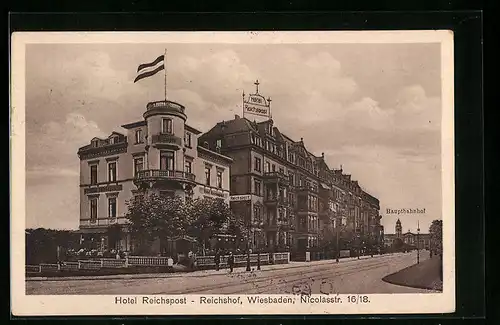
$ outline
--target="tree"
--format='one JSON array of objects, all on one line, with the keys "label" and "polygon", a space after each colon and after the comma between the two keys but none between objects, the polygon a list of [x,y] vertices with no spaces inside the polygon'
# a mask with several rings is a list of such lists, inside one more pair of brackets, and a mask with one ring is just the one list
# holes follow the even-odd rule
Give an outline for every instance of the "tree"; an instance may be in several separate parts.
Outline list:
[{"label": "tree", "polygon": [[112,224],[114,225],[109,226],[107,231],[108,237],[109,248],[116,248],[116,247],[120,240],[122,236],[122,230],[121,226],[117,224]]},{"label": "tree", "polygon": [[395,238],[392,245],[393,251],[398,252],[400,252],[404,250],[405,248],[405,244],[401,238]]},{"label": "tree", "polygon": [[431,248],[434,254],[442,255],[442,220],[433,220],[429,229],[430,241]]},{"label": "tree", "polygon": [[132,200],[127,202],[128,208],[128,212],[126,216],[130,224],[129,228],[131,233],[138,241],[140,246],[148,245],[152,240],[156,239],[160,240],[161,247],[164,239],[170,239],[177,236],[185,235],[190,220],[187,208],[183,200],[179,197],[171,197],[159,196],[154,193],[150,195]]},{"label": "tree", "polygon": [[192,200],[187,203],[187,209],[189,217],[189,221],[188,234],[196,238],[200,244],[206,247],[208,241],[214,234],[221,233],[229,233],[237,236],[238,237],[242,236],[244,226],[239,218],[236,218],[231,211],[229,207],[223,200],[206,198],[201,198]]},{"label": "tree", "polygon": [[57,260],[57,248],[59,245],[62,249],[60,258],[64,258],[64,251],[70,248],[77,248],[78,246],[80,235],[70,230],[58,230],[52,229],[39,228],[35,229],[26,229],[25,235],[26,243],[26,264],[55,263]]}]

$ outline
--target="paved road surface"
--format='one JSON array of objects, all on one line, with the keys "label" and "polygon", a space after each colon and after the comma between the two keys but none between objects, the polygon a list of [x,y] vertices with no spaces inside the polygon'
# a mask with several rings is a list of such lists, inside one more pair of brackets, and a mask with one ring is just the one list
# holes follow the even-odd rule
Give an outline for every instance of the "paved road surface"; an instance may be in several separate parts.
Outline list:
[{"label": "paved road surface", "polygon": [[[129,279],[83,280],[54,281],[26,281],[26,294],[70,295],[75,294],[113,295],[122,294],[275,294],[308,293],[317,294],[322,293],[332,293],[347,294],[352,293],[363,294],[386,293],[423,293],[431,291],[394,285],[382,281],[383,277],[414,264],[416,260],[416,252],[411,253],[380,256],[358,260],[345,261],[337,264],[333,261],[321,264],[305,263],[299,267],[277,269],[266,271],[265,265],[261,271],[249,272],[238,271],[231,275],[225,269],[218,274],[200,276]],[[428,252],[421,252],[421,261],[428,258]]]}]

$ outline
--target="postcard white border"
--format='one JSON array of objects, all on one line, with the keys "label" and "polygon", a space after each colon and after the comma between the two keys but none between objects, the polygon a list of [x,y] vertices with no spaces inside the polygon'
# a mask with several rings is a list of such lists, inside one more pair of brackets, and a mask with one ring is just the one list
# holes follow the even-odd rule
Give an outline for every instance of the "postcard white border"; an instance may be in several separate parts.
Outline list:
[{"label": "postcard white border", "polygon": [[[444,30],[406,31],[279,32],[38,32],[14,33],[11,39],[11,230],[11,298],[12,313],[16,316],[83,315],[144,315],[275,314],[382,314],[447,313],[455,311],[455,254],[454,139],[454,107],[453,32]],[[246,44],[327,43],[441,43],[442,67],[442,167],[443,263],[444,285],[443,292],[438,294],[369,294],[371,302],[367,304],[315,305],[296,304],[282,305],[230,305],[205,305],[195,304],[166,306],[162,305],[115,305],[112,295],[81,296],[67,295],[25,295],[25,288],[25,133],[25,45],[37,43],[221,43]],[[196,301],[197,295],[180,295]]]}]

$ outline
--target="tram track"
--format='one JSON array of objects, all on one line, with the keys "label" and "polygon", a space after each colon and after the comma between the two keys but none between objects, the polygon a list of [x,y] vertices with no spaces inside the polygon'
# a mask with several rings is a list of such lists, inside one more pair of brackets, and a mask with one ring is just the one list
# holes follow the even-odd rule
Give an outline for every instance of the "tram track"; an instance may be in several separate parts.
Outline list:
[{"label": "tram track", "polygon": [[[347,275],[360,270],[368,270],[377,268],[383,265],[387,265],[387,259],[372,261],[367,263],[365,258],[364,263],[354,268],[352,263],[344,264],[335,264],[334,262],[330,264],[322,265],[320,269],[311,270],[306,266],[302,267],[298,267],[300,270],[290,272],[283,275],[287,278],[280,283],[285,283],[288,285],[292,285],[308,279],[311,281],[319,276],[326,275],[333,271],[335,276]],[[247,289],[239,289],[235,291],[227,292],[227,288],[234,288],[247,285],[251,285],[254,287],[259,287],[258,284],[264,284],[263,288],[267,282],[278,283],[280,279],[274,279],[267,274],[262,277],[252,277],[248,275],[242,277],[234,276],[234,278],[238,278],[242,281],[235,282],[229,281],[222,283],[198,286],[183,290],[177,290],[173,292],[158,291],[153,294],[196,294],[224,288],[224,294],[235,294],[248,291]],[[272,274],[273,270],[263,271]],[[293,280],[296,277],[300,278]]]}]

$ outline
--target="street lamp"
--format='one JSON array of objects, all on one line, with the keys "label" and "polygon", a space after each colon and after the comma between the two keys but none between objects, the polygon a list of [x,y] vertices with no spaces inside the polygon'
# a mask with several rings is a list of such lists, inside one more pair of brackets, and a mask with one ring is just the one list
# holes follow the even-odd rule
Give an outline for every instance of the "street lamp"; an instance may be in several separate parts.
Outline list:
[{"label": "street lamp", "polygon": [[246,271],[251,271],[250,262],[250,227],[248,227],[247,238],[247,256]]},{"label": "street lamp", "polygon": [[336,246],[337,250],[336,259],[337,264],[339,262],[340,254],[339,236],[339,230],[340,226],[339,224],[339,220],[341,220],[341,219],[337,217],[336,230]]},{"label": "street lamp", "polygon": [[420,234],[419,221],[417,221],[417,264],[419,264],[420,255],[419,252],[419,242],[420,244],[419,236]]}]

